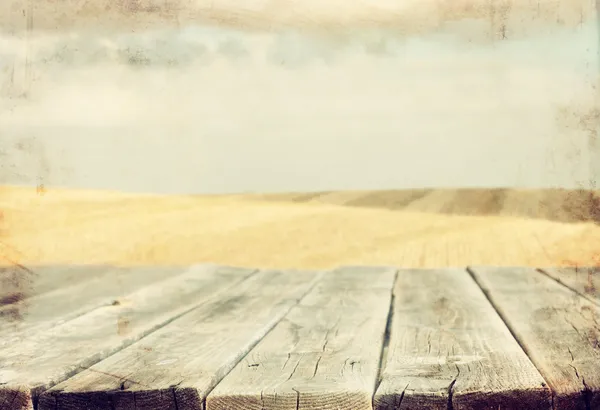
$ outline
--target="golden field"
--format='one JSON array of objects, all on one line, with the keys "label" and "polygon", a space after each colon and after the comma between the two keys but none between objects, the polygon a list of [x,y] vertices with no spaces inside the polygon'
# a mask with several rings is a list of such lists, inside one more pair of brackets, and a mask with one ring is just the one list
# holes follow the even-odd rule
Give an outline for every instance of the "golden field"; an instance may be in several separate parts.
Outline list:
[{"label": "golden field", "polygon": [[64,263],[107,263],[120,265],[216,263],[238,266],[283,268],[327,268],[345,264],[388,265],[403,267],[435,267],[491,264],[541,266],[600,265],[600,231],[597,196],[588,191],[499,189],[495,190],[428,190],[246,195],[196,196],[169,196],[58,189],[50,189],[40,192],[34,187],[5,186],[0,188],[1,232],[0,256],[3,263],[19,263],[25,265]]}]

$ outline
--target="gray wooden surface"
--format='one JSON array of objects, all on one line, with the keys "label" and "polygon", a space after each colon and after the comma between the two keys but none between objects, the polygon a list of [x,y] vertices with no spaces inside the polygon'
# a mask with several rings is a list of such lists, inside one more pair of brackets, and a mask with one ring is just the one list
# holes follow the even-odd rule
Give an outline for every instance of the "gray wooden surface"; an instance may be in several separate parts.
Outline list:
[{"label": "gray wooden surface", "polygon": [[568,268],[543,268],[539,270],[546,274],[560,283],[570,288],[592,302],[600,306],[600,267],[570,267]]},{"label": "gray wooden surface", "polygon": [[80,265],[45,266],[29,267],[18,264],[0,266],[0,319],[2,319],[0,323],[3,327],[10,323],[21,323],[26,317],[27,306],[30,299],[63,287],[83,282],[90,278],[108,271],[111,267],[105,266],[94,266],[84,267]]},{"label": "gray wooden surface", "polygon": [[600,308],[547,276],[540,274],[531,268],[514,268],[476,267],[471,270],[478,282],[539,370],[555,393],[554,404],[556,410],[569,409],[591,410],[600,408]]},{"label": "gray wooden surface", "polygon": [[380,359],[396,269],[384,268],[361,269],[347,268],[331,272],[322,279],[314,290],[307,295],[233,370],[215,389],[207,398],[207,410],[250,409],[266,408],[275,410],[338,409],[370,410]]},{"label": "gray wooden surface", "polygon": [[312,286],[319,274],[315,272],[261,271],[250,279],[239,284],[227,294],[174,321],[140,341],[55,387],[44,394],[40,403],[40,410],[53,410],[79,408],[84,403],[91,403],[95,408],[128,409],[197,409],[202,408],[205,397],[231,369],[306,293]]},{"label": "gray wooden surface", "polygon": [[416,269],[400,270],[394,291],[395,300],[387,360],[383,364],[382,381],[375,396],[375,409],[382,410],[423,408],[428,409],[534,409],[551,409],[551,394],[543,379],[504,324],[481,290],[465,269]]},{"label": "gray wooden surface", "polygon": [[92,277],[117,268],[106,265],[69,265],[47,266],[32,266],[26,267],[22,265],[15,264],[15,265],[4,266],[0,267],[1,294],[5,295],[9,292],[16,292],[21,293],[23,298],[39,295],[59,288],[68,285],[72,285],[83,282]]},{"label": "gray wooden surface", "polygon": [[185,272],[166,281],[146,286],[120,299],[118,304],[101,307],[64,323],[38,333],[24,340],[19,339],[2,346],[0,382],[0,405],[13,410],[28,409],[39,393],[124,348],[164,325],[176,317],[219,295],[219,291],[227,289],[251,274],[252,270],[224,268],[209,266],[194,266],[188,268]]},{"label": "gray wooden surface", "polygon": [[286,270],[281,271],[208,265],[182,267],[134,267],[88,266],[16,268],[0,268],[0,410],[134,410],[313,409],[349,410],[372,409],[537,409],[600,410],[600,307],[597,303],[597,274],[560,268],[488,267],[429,269],[400,269],[393,267],[345,267],[325,272]]},{"label": "gray wooden surface", "polygon": [[65,322],[101,306],[111,305],[121,297],[143,286],[147,286],[158,281],[170,278],[185,271],[186,267],[115,267],[77,266],[79,267],[34,268],[35,276],[31,284],[32,291],[24,297],[9,305],[0,306],[0,312],[7,320],[0,322],[0,346],[2,342],[2,337],[19,335],[25,339],[28,335]]}]

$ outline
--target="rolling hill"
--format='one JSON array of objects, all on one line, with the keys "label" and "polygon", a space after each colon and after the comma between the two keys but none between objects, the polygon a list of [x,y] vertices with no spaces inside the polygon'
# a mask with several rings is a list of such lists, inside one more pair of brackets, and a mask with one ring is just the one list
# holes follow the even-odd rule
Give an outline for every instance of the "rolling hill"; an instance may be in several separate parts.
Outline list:
[{"label": "rolling hill", "polygon": [[492,264],[540,266],[557,265],[600,265],[600,227],[598,223],[598,194],[583,190],[437,189],[401,191],[383,191],[195,196],[136,195],[116,192],[52,189],[40,192],[30,187],[5,186],[0,189],[0,209],[2,213],[0,255],[4,263],[18,263],[28,266],[51,263],[112,263],[120,265],[149,264],[185,264],[207,262],[241,266],[283,268],[325,268],[345,264],[392,265],[406,267],[430,267]]}]

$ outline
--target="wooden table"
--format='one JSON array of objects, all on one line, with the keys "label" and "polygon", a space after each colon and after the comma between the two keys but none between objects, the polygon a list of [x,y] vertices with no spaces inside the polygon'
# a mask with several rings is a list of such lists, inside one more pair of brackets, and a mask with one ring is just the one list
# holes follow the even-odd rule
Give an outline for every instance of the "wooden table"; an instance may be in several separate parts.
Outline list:
[{"label": "wooden table", "polygon": [[212,410],[237,409],[583,409],[600,409],[600,271],[596,268],[551,269],[483,267],[432,269],[399,269],[391,267],[344,267],[330,271],[258,270],[210,265],[121,268],[107,266],[4,267],[0,272],[0,409],[94,409]]}]

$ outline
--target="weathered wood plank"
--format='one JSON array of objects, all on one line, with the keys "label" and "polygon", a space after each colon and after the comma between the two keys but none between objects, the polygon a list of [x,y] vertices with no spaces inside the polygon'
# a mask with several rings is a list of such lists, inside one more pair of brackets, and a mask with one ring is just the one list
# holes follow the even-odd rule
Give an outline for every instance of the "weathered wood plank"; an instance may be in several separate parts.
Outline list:
[{"label": "weathered wood plank", "polygon": [[595,304],[600,305],[600,267],[571,267],[567,268],[543,268],[539,270],[578,293]]},{"label": "weathered wood plank", "polygon": [[8,406],[13,410],[30,409],[39,393],[133,343],[177,317],[219,296],[220,293],[251,275],[253,270],[201,265],[190,267],[186,272],[171,279],[145,287],[122,298],[119,304],[101,307],[67,322],[39,333],[35,337],[3,347],[0,351],[0,408]]},{"label": "weathered wood plank", "polygon": [[576,409],[587,410],[600,408],[600,308],[547,276],[542,274],[531,268],[518,267],[512,268],[486,267],[469,268],[473,275],[526,351],[533,362],[542,374],[554,392],[554,404],[556,409]]},{"label": "weathered wood plank", "polygon": [[40,400],[40,410],[83,409],[151,409],[155,410],[176,409],[201,409],[207,394],[266,333],[302,298],[320,276],[318,272],[261,271],[229,292],[180,318],[136,343],[47,391]]},{"label": "weathered wood plank", "polygon": [[110,269],[109,265],[66,265],[44,266],[35,266],[29,267],[17,264],[0,266],[0,296],[8,296],[9,293],[18,293],[18,300],[38,295],[60,288],[66,285],[72,285],[86,281]]},{"label": "weathered wood plank", "polygon": [[374,398],[374,408],[378,410],[407,409],[551,409],[551,394],[543,379],[477,285],[465,269],[410,269],[400,271],[395,285],[390,337],[387,356],[383,364],[382,379]]},{"label": "weathered wood plank", "polygon": [[208,410],[241,409],[350,409],[354,410],[371,409],[372,398],[377,377],[392,293],[395,269],[348,267],[328,273],[314,289],[260,342],[208,396],[206,406]]},{"label": "weathered wood plank", "polygon": [[0,325],[23,320],[24,313],[22,308],[28,299],[57,289],[67,284],[80,283],[109,269],[105,266],[96,266],[88,268],[87,275],[80,275],[81,266],[42,266],[31,268],[18,264],[0,266]]},{"label": "weathered wood plank", "polygon": [[[38,332],[65,322],[101,306],[118,302],[119,297],[161,280],[165,280],[184,272],[185,267],[132,267],[86,266],[77,266],[77,271],[70,268],[66,270],[73,279],[67,277],[60,287],[31,296],[0,307],[0,317],[4,316],[7,320],[0,320],[0,347],[16,337],[26,338],[34,336]],[[62,267],[43,267],[35,270],[41,277],[56,276],[45,272],[48,268],[53,271],[64,272]]]}]

